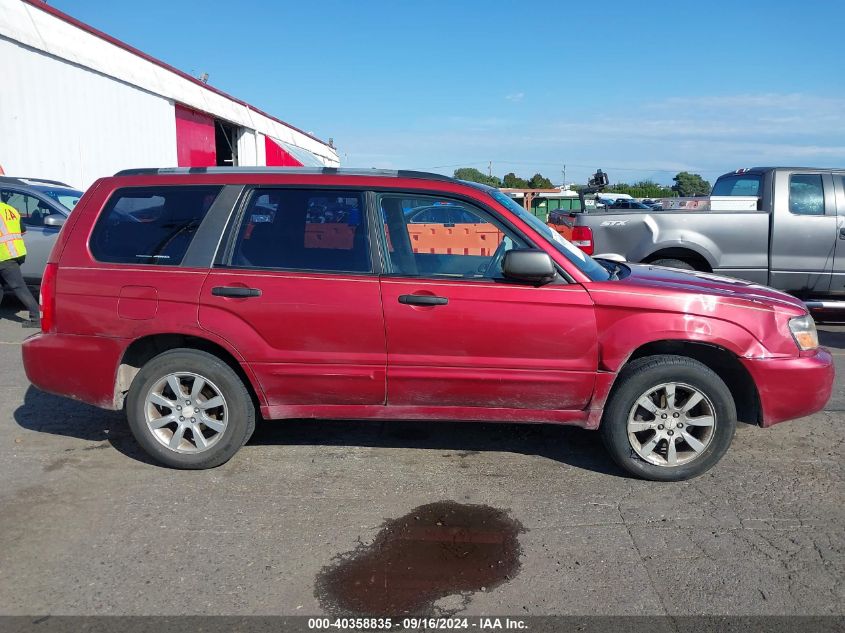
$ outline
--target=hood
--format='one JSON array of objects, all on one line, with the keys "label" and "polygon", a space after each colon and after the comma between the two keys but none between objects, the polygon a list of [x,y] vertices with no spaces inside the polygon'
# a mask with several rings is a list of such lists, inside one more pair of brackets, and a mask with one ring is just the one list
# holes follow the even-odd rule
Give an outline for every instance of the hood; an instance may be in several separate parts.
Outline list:
[{"label": "hood", "polygon": [[645,289],[652,288],[663,291],[672,290],[724,298],[729,298],[761,304],[774,308],[779,308],[797,314],[807,313],[806,306],[797,298],[772,288],[747,281],[720,276],[708,273],[675,269],[643,264],[624,264],[631,269],[630,274],[616,282]]}]

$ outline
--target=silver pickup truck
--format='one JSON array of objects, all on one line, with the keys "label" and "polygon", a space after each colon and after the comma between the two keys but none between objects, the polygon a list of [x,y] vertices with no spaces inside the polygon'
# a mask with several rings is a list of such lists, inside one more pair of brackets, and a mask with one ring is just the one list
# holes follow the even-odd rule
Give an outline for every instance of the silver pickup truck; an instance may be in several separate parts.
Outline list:
[{"label": "silver pickup truck", "polygon": [[[567,217],[549,218],[553,222],[567,224],[574,243],[593,256],[710,272],[745,279],[786,291],[806,300],[845,297],[845,169],[822,169],[779,167],[761,167],[740,170],[720,176],[713,187],[712,203],[684,209],[605,211],[571,214]],[[737,205],[725,204],[725,196],[736,196]]]}]

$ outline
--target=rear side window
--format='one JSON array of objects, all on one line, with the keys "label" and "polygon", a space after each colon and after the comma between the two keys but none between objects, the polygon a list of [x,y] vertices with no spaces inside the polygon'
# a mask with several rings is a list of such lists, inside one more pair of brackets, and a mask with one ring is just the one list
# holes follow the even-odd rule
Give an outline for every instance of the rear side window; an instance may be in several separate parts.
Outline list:
[{"label": "rear side window", "polygon": [[96,224],[90,240],[90,248],[95,259],[102,262],[136,264],[179,265],[204,217],[221,190],[221,186],[161,186],[163,187],[127,188],[117,190],[111,197]]},{"label": "rear side window", "polygon": [[261,189],[253,190],[241,221],[231,259],[231,266],[258,269],[284,269],[318,271],[363,273],[372,271],[369,250],[362,192],[346,191],[284,189]]},{"label": "rear side window", "polygon": [[743,174],[745,175],[735,175],[722,177],[717,180],[710,195],[717,196],[759,196],[761,187],[761,175]]},{"label": "rear side window", "polygon": [[791,213],[806,215],[824,215],[825,211],[824,204],[824,192],[821,174],[795,174],[790,177],[789,200],[789,209]]}]

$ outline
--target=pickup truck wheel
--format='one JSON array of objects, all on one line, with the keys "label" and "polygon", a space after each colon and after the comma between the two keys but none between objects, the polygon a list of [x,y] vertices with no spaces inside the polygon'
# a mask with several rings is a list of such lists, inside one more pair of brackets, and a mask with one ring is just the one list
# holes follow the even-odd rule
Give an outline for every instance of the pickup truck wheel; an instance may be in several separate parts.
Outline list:
[{"label": "pickup truck wheel", "polygon": [[636,360],[622,370],[604,412],[601,428],[604,441],[614,460],[629,473],[647,479],[659,481],[680,481],[701,475],[717,463],[730,446],[736,426],[736,409],[731,393],[719,376],[701,362],[681,356],[659,355]]},{"label": "pickup truck wheel", "polygon": [[159,463],[178,469],[202,469],[216,467],[228,461],[251,436],[255,425],[255,409],[246,387],[236,373],[223,360],[205,352],[189,349],[176,349],[160,354],[144,365],[134,379],[126,401],[127,418],[133,435],[144,450]]},{"label": "pickup truck wheel", "polygon": [[676,259],[659,259],[648,263],[652,265],[673,268],[685,270],[696,270],[692,265],[682,260]]}]

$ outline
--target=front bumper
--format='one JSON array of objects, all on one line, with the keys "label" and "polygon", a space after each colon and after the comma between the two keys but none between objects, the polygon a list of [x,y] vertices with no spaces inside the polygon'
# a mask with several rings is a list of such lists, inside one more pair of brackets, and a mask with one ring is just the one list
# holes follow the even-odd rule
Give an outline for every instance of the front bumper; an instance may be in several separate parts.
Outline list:
[{"label": "front bumper", "polygon": [[757,359],[741,359],[742,364],[747,368],[757,387],[761,406],[761,426],[766,427],[785,421],[806,416],[819,411],[826,405],[831,395],[835,374],[834,364],[831,354],[822,347],[809,354],[795,358]]}]

